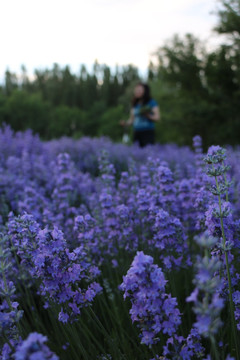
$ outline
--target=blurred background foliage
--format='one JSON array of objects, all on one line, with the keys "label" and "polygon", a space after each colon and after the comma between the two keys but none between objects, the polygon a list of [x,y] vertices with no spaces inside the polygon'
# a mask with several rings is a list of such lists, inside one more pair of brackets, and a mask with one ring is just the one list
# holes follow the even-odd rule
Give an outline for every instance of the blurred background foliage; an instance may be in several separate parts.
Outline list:
[{"label": "blurred background foliage", "polygon": [[[180,145],[191,144],[192,137],[197,134],[202,135],[205,146],[212,144],[228,144],[235,145],[240,143],[240,0],[222,0],[218,12],[218,23],[214,31],[225,40],[213,51],[206,50],[206,46],[199,39],[188,33],[183,39],[176,35],[163,46],[156,50],[154,63],[149,64],[147,80],[151,87],[153,96],[160,105],[161,121],[157,125],[157,141],[162,143],[174,142]],[[15,130],[23,130],[30,128],[44,139],[58,138],[65,135],[77,138],[84,135],[91,136],[108,136],[115,141],[121,141],[124,130],[119,126],[119,120],[127,118],[130,110],[133,87],[141,79],[138,69],[132,65],[117,67],[113,70],[105,64],[100,64],[96,61],[90,74],[82,64],[78,75],[71,73],[69,66],[62,68],[57,64],[53,65],[52,69],[35,70],[34,77],[30,78],[25,67],[22,66],[21,74],[17,75],[7,70],[5,74],[5,81],[0,87],[0,123],[8,123]]]}]

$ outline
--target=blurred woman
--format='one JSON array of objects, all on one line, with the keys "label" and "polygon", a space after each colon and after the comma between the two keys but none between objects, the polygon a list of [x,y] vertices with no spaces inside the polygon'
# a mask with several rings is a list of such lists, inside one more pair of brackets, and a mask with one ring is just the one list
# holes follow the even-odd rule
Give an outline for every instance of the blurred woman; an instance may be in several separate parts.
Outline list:
[{"label": "blurred woman", "polygon": [[129,119],[126,121],[122,121],[121,124],[123,126],[128,126],[133,125],[134,132],[133,137],[133,141],[138,143],[141,148],[149,144],[154,144],[155,140],[155,123],[160,120],[160,113],[158,105],[156,101],[152,98],[150,93],[150,89],[148,85],[143,83],[138,83],[134,89],[134,94],[132,102],[132,106]]}]

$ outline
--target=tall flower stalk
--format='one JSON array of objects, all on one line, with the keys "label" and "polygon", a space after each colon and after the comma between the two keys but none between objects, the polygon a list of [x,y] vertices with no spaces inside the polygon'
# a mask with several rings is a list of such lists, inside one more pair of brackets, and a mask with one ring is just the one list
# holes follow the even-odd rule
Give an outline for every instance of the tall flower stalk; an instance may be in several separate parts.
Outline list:
[{"label": "tall flower stalk", "polygon": [[219,270],[221,266],[221,262],[214,256],[210,257],[210,249],[215,245],[218,239],[211,236],[209,236],[207,232],[201,236],[193,238],[204,251],[204,257],[199,256],[196,258],[195,269],[197,270],[193,281],[195,288],[190,296],[186,300],[194,303],[193,311],[196,315],[196,321],[194,325],[200,335],[210,340],[212,353],[215,359],[219,359],[219,355],[216,344],[216,336],[222,324],[221,317],[220,319],[221,312],[224,306],[224,300],[220,297],[222,286],[222,280],[219,275]]},{"label": "tall flower stalk", "polygon": [[[230,238],[229,241],[226,237],[226,233],[224,227],[224,219],[230,215],[230,207],[228,202],[228,189],[230,184],[227,180],[226,174],[230,167],[225,164],[226,154],[226,150],[218,146],[211,146],[208,151],[207,155],[204,160],[208,167],[206,172],[208,176],[214,178],[215,184],[210,185],[210,190],[213,195],[217,196],[218,200],[218,208],[213,206],[213,215],[215,218],[219,218],[220,222],[221,237],[222,239],[221,244],[221,248],[224,253],[226,269],[227,276],[228,282],[228,289],[230,309],[230,313],[235,344],[236,352],[237,359],[240,359],[239,349],[237,335],[237,330],[234,313],[234,306],[232,292],[232,284],[230,270],[229,258],[229,254],[233,245]],[[226,201],[223,200],[224,194]]]},{"label": "tall flower stalk", "polygon": [[165,278],[161,268],[154,264],[151,256],[146,255],[142,252],[137,252],[137,253],[126,276],[123,277],[123,282],[120,286],[120,288],[124,293],[124,300],[129,296],[132,306],[130,311],[132,322],[136,322],[141,332],[141,343],[150,346],[160,341],[159,333],[166,334],[170,336],[174,335],[181,322],[180,312],[177,306],[177,299],[166,293],[165,288],[167,281]]},{"label": "tall flower stalk", "polygon": [[10,352],[14,350],[14,344],[19,342],[20,336],[20,329],[19,322],[24,312],[18,309],[19,304],[16,300],[15,287],[11,280],[12,274],[11,254],[7,246],[7,238],[2,234],[0,234],[0,350]]}]

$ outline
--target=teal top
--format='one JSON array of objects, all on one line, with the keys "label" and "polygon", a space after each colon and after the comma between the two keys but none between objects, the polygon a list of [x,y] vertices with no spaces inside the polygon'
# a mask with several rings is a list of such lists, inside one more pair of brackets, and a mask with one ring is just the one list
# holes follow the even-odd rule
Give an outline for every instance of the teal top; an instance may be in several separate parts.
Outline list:
[{"label": "teal top", "polygon": [[[152,121],[142,114],[141,113],[141,109],[143,109],[145,107],[149,107],[150,109],[159,105],[157,103],[154,99],[150,99],[149,102],[143,105],[141,104],[136,104],[133,108],[134,121],[133,124],[134,130],[138,131],[153,130],[155,127],[155,123],[156,122]],[[151,110],[148,112],[151,113]]]}]

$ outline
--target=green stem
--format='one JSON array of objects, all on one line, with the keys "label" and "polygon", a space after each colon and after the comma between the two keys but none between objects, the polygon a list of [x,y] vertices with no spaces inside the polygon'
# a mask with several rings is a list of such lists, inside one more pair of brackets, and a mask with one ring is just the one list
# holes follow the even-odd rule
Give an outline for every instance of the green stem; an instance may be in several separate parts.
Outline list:
[{"label": "green stem", "polygon": [[213,354],[214,354],[214,358],[215,360],[219,360],[219,355],[216,345],[215,340],[213,336],[210,336],[211,345]]},{"label": "green stem", "polygon": [[[4,272],[3,272],[2,276],[3,274],[4,289],[7,294],[8,289],[6,277]],[[6,300],[10,310],[13,311],[12,305],[10,299],[8,295],[6,296]]]},{"label": "green stem", "polygon": [[[234,309],[234,305],[232,295],[232,288],[230,270],[228,257],[228,253],[225,247],[226,242],[226,238],[223,223],[223,218],[221,202],[221,197],[222,196],[218,195],[220,218],[221,227],[223,242],[223,248],[225,255],[226,268],[228,281],[229,295],[230,310],[232,325],[234,339],[236,351],[237,360],[240,360],[239,347],[238,348],[237,329],[235,320]],[[219,186],[217,177],[215,175],[216,186],[218,191],[219,191]]]},{"label": "green stem", "polygon": [[90,312],[92,315],[94,320],[95,320],[99,327],[102,331],[102,332],[107,338],[108,339],[109,339],[109,335],[104,327],[94,312],[90,306],[89,308]]},{"label": "green stem", "polygon": [[8,338],[3,331],[3,337],[6,342],[10,348],[12,352],[15,352],[15,348],[14,347],[10,342],[8,339]]},{"label": "green stem", "polygon": [[[4,271],[3,273],[4,289],[7,294],[8,289],[6,277]],[[6,300],[10,310],[13,311],[14,311],[9,295],[7,295],[6,298]],[[21,334],[21,329],[19,323],[20,322],[16,322],[17,330],[18,328],[18,333],[17,337],[19,338],[20,332]]]},{"label": "green stem", "polygon": [[235,318],[234,311],[234,305],[232,297],[232,289],[230,272],[229,267],[228,255],[226,251],[225,252],[225,257],[227,273],[229,288],[229,293],[230,309],[231,317],[233,328],[234,341],[235,341],[236,352],[237,360],[239,360],[240,358],[238,343],[237,335],[237,331]]},{"label": "green stem", "polygon": [[[226,173],[224,173],[224,178],[226,189],[227,187],[227,182]],[[226,200],[228,203],[229,199],[228,194],[228,189],[226,192]]]}]

